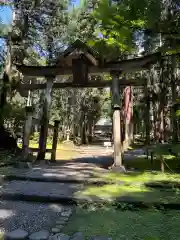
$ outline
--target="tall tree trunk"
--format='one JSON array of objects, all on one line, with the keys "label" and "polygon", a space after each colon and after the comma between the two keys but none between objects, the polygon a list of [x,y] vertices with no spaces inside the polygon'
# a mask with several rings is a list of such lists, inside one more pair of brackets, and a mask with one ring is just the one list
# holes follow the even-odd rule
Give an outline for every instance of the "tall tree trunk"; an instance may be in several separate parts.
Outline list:
[{"label": "tall tree trunk", "polygon": [[145,123],[146,135],[146,139],[145,141],[148,146],[150,143],[150,93],[148,87],[148,79],[147,77],[146,82],[147,82],[145,88],[145,97],[146,101],[145,112]]},{"label": "tall tree trunk", "polygon": [[172,107],[171,112],[172,116],[171,114],[172,120],[172,138],[173,142],[177,142],[178,140],[178,126],[177,122],[176,111],[174,105],[176,103],[177,97],[177,92],[176,88],[177,90],[176,79],[176,56],[174,55],[172,55],[171,60],[171,84],[172,100]]},{"label": "tall tree trunk", "polygon": [[164,143],[164,137],[165,127],[164,112],[166,96],[167,93],[166,88],[164,81],[165,81],[164,76],[164,64],[161,60],[160,67],[160,76],[158,92],[158,112],[157,110],[158,117],[158,126],[157,128],[159,129],[158,142]]},{"label": "tall tree trunk", "polygon": [[6,73],[5,71],[3,78],[3,82],[0,92],[0,128],[3,125],[4,121],[4,111],[7,101],[7,94],[8,90],[7,85],[9,82],[9,78],[7,74]]},{"label": "tall tree trunk", "polygon": [[88,120],[87,124],[88,132],[88,143],[92,143],[92,131],[93,123],[92,116],[90,115],[87,120]]},{"label": "tall tree trunk", "polygon": [[81,140],[81,144],[86,144],[86,125],[85,120],[86,122],[85,115],[85,111],[83,107],[82,106],[81,113],[81,120],[79,124],[80,124],[80,132]]}]

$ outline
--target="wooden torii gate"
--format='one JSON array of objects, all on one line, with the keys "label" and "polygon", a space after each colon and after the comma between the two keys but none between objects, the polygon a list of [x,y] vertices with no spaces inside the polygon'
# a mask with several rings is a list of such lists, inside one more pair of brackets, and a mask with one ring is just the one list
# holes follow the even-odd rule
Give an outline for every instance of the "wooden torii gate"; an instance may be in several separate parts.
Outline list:
[{"label": "wooden torii gate", "polygon": [[[19,86],[19,91],[27,90],[46,89],[43,110],[43,115],[41,123],[41,127],[39,143],[39,150],[38,159],[41,160],[45,159],[47,136],[48,132],[49,114],[51,103],[52,89],[57,88],[97,88],[110,87],[112,92],[113,120],[114,157],[114,162],[115,166],[121,166],[122,164],[121,129],[120,110],[120,86],[141,86],[145,84],[145,82],[135,80],[135,79],[128,80],[120,78],[123,72],[131,72],[149,69],[150,65],[156,63],[159,57],[159,53],[149,55],[142,57],[120,61],[106,61],[84,43],[77,39],[68,49],[58,57],[54,66],[38,66],[16,65],[17,69],[23,74],[24,78],[29,77],[45,77],[47,80],[45,84],[34,83],[30,84],[25,84],[21,83]],[[105,73],[110,73],[113,80],[103,81],[93,81],[88,78],[89,74],[99,75]],[[72,82],[59,82],[55,81],[55,78],[60,75],[73,76]]]}]

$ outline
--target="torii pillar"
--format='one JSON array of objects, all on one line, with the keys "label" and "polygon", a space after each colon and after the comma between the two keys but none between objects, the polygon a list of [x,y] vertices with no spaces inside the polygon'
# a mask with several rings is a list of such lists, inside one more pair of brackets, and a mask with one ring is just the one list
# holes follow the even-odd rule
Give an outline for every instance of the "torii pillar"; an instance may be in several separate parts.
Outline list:
[{"label": "torii pillar", "polygon": [[43,105],[43,112],[41,121],[41,125],[39,141],[39,152],[37,158],[37,160],[44,160],[45,158],[46,150],[46,146],[48,134],[49,116],[51,104],[52,94],[52,90],[54,77],[49,76],[48,78],[47,76],[46,88],[45,97]]},{"label": "torii pillar", "polygon": [[121,120],[120,101],[120,91],[119,78],[120,72],[115,71],[111,71],[112,81],[112,99],[113,117],[113,133],[114,151],[114,166],[117,167],[122,167],[122,152],[121,133]]}]

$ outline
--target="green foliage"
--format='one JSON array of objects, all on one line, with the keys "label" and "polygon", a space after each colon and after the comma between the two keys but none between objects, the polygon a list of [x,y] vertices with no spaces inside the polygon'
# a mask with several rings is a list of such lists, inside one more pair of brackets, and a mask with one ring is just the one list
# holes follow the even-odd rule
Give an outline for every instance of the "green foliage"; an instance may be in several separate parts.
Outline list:
[{"label": "green foliage", "polygon": [[0,38],[1,42],[0,47],[0,76],[1,78],[1,74],[3,70],[3,67],[2,67],[4,63],[5,59],[6,49],[6,42],[8,33],[10,30],[10,26],[1,22],[1,18],[0,21]]},{"label": "green foliage", "polygon": [[[13,23],[17,28],[21,29],[23,38],[18,42],[19,46],[23,47],[24,56],[21,60],[26,64],[31,65],[40,65],[53,64],[55,59],[62,53],[67,46],[78,38],[94,47],[105,60],[123,59],[136,55],[143,47],[146,53],[159,50],[165,53],[177,52],[178,40],[171,40],[174,35],[168,34],[166,35],[162,34],[162,45],[159,49],[159,32],[165,32],[169,33],[173,30],[179,31],[179,13],[176,0],[166,3],[161,0],[142,0],[140,5],[138,0],[126,0],[118,1],[98,0],[91,0],[81,1],[80,5],[73,8],[68,7],[72,2],[57,0],[49,0],[40,2],[23,0],[14,5],[21,20]],[[68,89],[54,91],[53,96],[51,112],[51,121],[57,119],[61,120],[61,130],[69,126],[73,129],[73,121],[77,127],[82,117],[85,112],[84,119],[90,119],[97,120],[100,115],[104,116],[111,115],[111,104],[110,99],[106,92],[89,89],[74,91]],[[136,120],[144,118],[145,104],[144,106],[145,99],[142,92],[134,90],[134,95],[135,99],[134,114]],[[32,94],[33,104],[36,108],[37,116],[41,116],[42,112],[41,108],[42,102],[42,95],[40,98],[40,91],[37,91]],[[147,74],[127,74],[126,78],[146,78]],[[160,100],[158,93],[154,91],[154,96],[158,96],[154,104]],[[44,79],[32,79],[33,82],[44,82]],[[25,26],[26,14],[28,10],[28,23]],[[166,74],[169,78],[170,71],[167,65]],[[62,81],[71,80],[64,76]],[[96,105],[93,98],[98,98]],[[106,75],[101,77],[106,80]],[[9,112],[6,108],[4,112]],[[20,106],[23,110],[24,105]],[[0,36],[2,32],[0,27]],[[19,113],[12,112],[16,115]]]},{"label": "green foliage", "polygon": [[176,116],[179,117],[180,117],[180,110],[177,110],[176,112]]},{"label": "green foliage", "polygon": [[15,96],[9,99],[3,111],[3,116],[4,122],[7,128],[14,134],[21,133],[22,135],[22,126],[24,125],[25,117],[25,101],[18,95],[20,94],[16,94]]},{"label": "green foliage", "polygon": [[121,11],[119,7],[115,4],[111,6],[109,6],[109,2],[108,0],[104,0],[100,2],[98,6],[93,13],[93,17],[97,18],[98,22],[97,34],[101,34],[101,39],[97,40],[95,47],[97,43],[99,47],[100,44],[105,44],[108,48],[113,50],[114,49],[113,53],[118,50],[118,51],[114,57],[115,59],[117,54],[119,54],[123,52],[131,51],[133,47],[132,38],[132,33],[130,26],[130,22],[126,21],[123,15],[121,15]]},{"label": "green foliage", "polygon": [[174,240],[179,238],[180,232],[178,227],[178,223],[180,218],[178,211],[168,211],[165,213],[156,209],[146,210],[132,211],[126,210],[117,210],[112,206],[101,208],[98,206],[94,208],[92,203],[88,208],[84,209],[80,207],[76,208],[74,213],[71,219],[67,225],[64,229],[64,232],[70,235],[77,231],[76,229],[84,234],[85,237],[88,238],[92,236],[106,236],[110,237],[115,240],[124,239],[130,240],[134,239],[141,240]]},{"label": "green foliage", "polygon": [[[147,37],[144,43],[149,46],[152,45],[157,46],[159,39],[159,32],[165,32],[167,35],[162,35],[163,43],[161,47],[161,51],[165,52],[172,47],[169,41],[179,43],[174,39],[170,39],[172,32],[180,32],[180,15],[176,0],[171,1],[166,4],[163,0],[142,0],[140,5],[138,0],[133,0],[111,1],[112,5],[109,0],[99,0],[98,7],[94,10],[93,15],[97,20],[97,24],[96,31],[97,38],[90,43],[98,47],[101,45],[106,45],[106,48],[115,49],[112,54],[115,58],[121,53],[126,53],[135,52],[137,45],[142,44],[142,38]],[[147,29],[149,31],[143,31]],[[102,37],[97,37],[100,35]]]},{"label": "green foliage", "polygon": [[14,156],[16,156],[12,153],[8,151],[2,150],[0,152],[0,168],[1,166],[2,165],[6,163],[12,163],[14,159]]}]

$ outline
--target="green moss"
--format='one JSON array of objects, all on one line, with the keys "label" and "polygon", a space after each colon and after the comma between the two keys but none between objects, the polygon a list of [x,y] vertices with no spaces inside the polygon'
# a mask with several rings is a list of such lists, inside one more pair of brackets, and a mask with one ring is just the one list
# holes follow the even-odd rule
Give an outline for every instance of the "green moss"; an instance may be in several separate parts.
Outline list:
[{"label": "green moss", "polygon": [[[161,163],[160,158],[157,158],[153,160],[153,162],[152,163],[149,157],[147,160],[147,158],[143,156],[141,157],[136,157],[136,159],[131,159],[133,160],[127,161],[126,160],[125,165],[128,169],[132,169],[132,168],[137,170],[144,171],[148,170],[161,171]],[[171,172],[173,171],[175,172],[179,170],[180,168],[180,161],[179,159],[174,157],[175,156],[167,155],[162,155],[164,156],[164,160],[165,164],[164,163],[165,169],[165,171]]]},{"label": "green moss", "polygon": [[156,155],[160,154],[169,155],[170,153],[169,154],[169,149],[171,149],[173,153],[177,154],[180,153],[180,144],[172,144],[168,143],[170,144],[156,144],[153,148],[153,150]]},{"label": "green moss", "polygon": [[13,154],[10,152],[6,150],[1,150],[0,153],[0,166],[5,163],[7,163],[12,162],[12,161],[14,158],[14,154]]},{"label": "green moss", "polygon": [[175,240],[180,239],[180,227],[179,229],[180,213],[177,211],[170,211],[165,213],[158,211],[122,211],[116,211],[114,208],[98,209],[92,207],[88,209],[77,208],[75,213],[70,220],[64,230],[65,233],[71,234],[78,231],[82,232],[87,238],[91,236],[101,235],[106,236],[112,237],[113,240],[151,240]]},{"label": "green moss", "polygon": [[12,167],[3,167],[1,168],[0,169],[0,175],[6,175],[11,174],[17,171],[18,170]]},{"label": "green moss", "polygon": [[90,200],[102,200],[113,201],[117,199],[121,201],[138,201],[143,202],[148,204],[155,203],[180,203],[180,194],[179,190],[175,189],[162,189],[164,190],[157,189],[153,189],[143,186],[139,185],[124,186],[117,184],[111,185],[113,184],[107,184],[103,186],[89,186],[82,190],[76,193],[76,197],[81,198],[87,198]]},{"label": "green moss", "polygon": [[4,237],[4,233],[0,233],[0,240],[4,240],[5,238]]},{"label": "green moss", "polygon": [[[137,157],[136,158],[132,156],[132,160],[128,161],[125,162],[125,164],[128,168],[132,168],[140,170],[155,170],[160,171],[161,169],[161,163],[160,159],[163,155],[163,158],[165,162],[165,170],[170,171],[176,171],[180,170],[180,144],[157,144],[154,146],[150,146],[149,149],[153,151],[153,162],[151,162],[151,159],[149,155],[148,159],[146,155],[140,155]],[[169,151],[170,148],[172,152],[172,155]],[[137,146],[133,148],[138,148],[138,146]]]},{"label": "green moss", "polygon": [[111,172],[104,174],[98,174],[98,178],[99,177],[106,180],[115,181],[122,181],[126,183],[134,183],[141,182],[139,183],[156,182],[160,182],[164,181],[173,182],[180,182],[180,174],[163,173],[153,171],[155,172],[147,172],[137,173],[135,172],[124,174],[123,173]]}]

